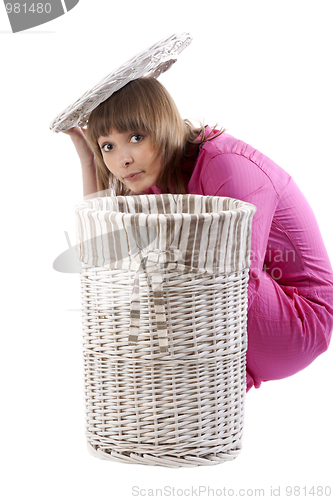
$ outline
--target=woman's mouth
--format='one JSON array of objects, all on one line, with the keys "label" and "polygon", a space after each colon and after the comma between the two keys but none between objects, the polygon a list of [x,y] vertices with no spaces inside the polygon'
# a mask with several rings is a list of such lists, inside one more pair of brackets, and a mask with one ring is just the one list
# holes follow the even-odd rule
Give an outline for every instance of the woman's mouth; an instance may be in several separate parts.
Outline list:
[{"label": "woman's mouth", "polygon": [[139,171],[141,172],[137,172],[127,175],[129,176],[124,177],[124,180],[129,180],[131,181],[139,177],[143,172],[144,171]]}]

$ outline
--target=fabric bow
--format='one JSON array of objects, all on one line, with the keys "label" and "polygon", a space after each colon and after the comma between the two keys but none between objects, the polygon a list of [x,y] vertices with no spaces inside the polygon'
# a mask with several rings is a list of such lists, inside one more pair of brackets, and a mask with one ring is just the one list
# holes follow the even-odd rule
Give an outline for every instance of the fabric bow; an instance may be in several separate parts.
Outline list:
[{"label": "fabric bow", "polygon": [[148,282],[152,286],[154,308],[156,319],[156,328],[158,335],[160,352],[168,352],[167,323],[166,324],[165,306],[163,290],[163,271],[171,267],[172,263],[174,268],[177,266],[177,261],[180,260],[181,254],[180,250],[176,249],[169,249],[165,251],[156,249],[158,250],[140,250],[134,257],[138,265],[134,279],[133,287],[130,306],[130,324],[129,343],[137,342],[140,328],[140,272],[145,271],[147,275]]}]

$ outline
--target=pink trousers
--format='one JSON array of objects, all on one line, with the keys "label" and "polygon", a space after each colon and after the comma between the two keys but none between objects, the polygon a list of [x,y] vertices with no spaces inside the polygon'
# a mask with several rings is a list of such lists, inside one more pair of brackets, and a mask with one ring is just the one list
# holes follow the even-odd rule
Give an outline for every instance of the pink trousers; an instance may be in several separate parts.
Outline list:
[{"label": "pink trousers", "polygon": [[[281,379],[292,375],[306,367],[319,355],[328,349],[333,325],[333,279],[331,265],[314,215],[307,201],[294,182],[290,180],[279,203],[273,220],[265,256],[261,261],[258,255],[250,269],[249,288],[247,374],[247,390],[253,386],[259,387],[262,381]],[[284,224],[278,223],[281,218]]]}]

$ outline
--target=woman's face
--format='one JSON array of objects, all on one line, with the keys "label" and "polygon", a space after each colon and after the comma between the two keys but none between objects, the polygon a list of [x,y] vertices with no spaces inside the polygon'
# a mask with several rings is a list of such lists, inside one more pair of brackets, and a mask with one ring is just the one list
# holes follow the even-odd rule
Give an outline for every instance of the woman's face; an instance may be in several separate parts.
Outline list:
[{"label": "woman's face", "polygon": [[156,159],[156,153],[149,134],[141,131],[117,132],[110,129],[109,135],[99,137],[98,141],[102,154],[104,162],[107,167],[113,175],[134,192],[141,192],[155,185],[162,167],[161,159]]}]

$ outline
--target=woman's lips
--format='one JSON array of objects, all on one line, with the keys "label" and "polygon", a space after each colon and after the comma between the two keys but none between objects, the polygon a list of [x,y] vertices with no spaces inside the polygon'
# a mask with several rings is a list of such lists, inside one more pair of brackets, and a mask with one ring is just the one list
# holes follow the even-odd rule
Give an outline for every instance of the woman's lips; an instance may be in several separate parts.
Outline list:
[{"label": "woman's lips", "polygon": [[144,172],[142,171],[138,172],[136,172],[125,177],[123,178],[127,180],[132,180],[136,179],[139,175],[142,175],[140,174]]}]

